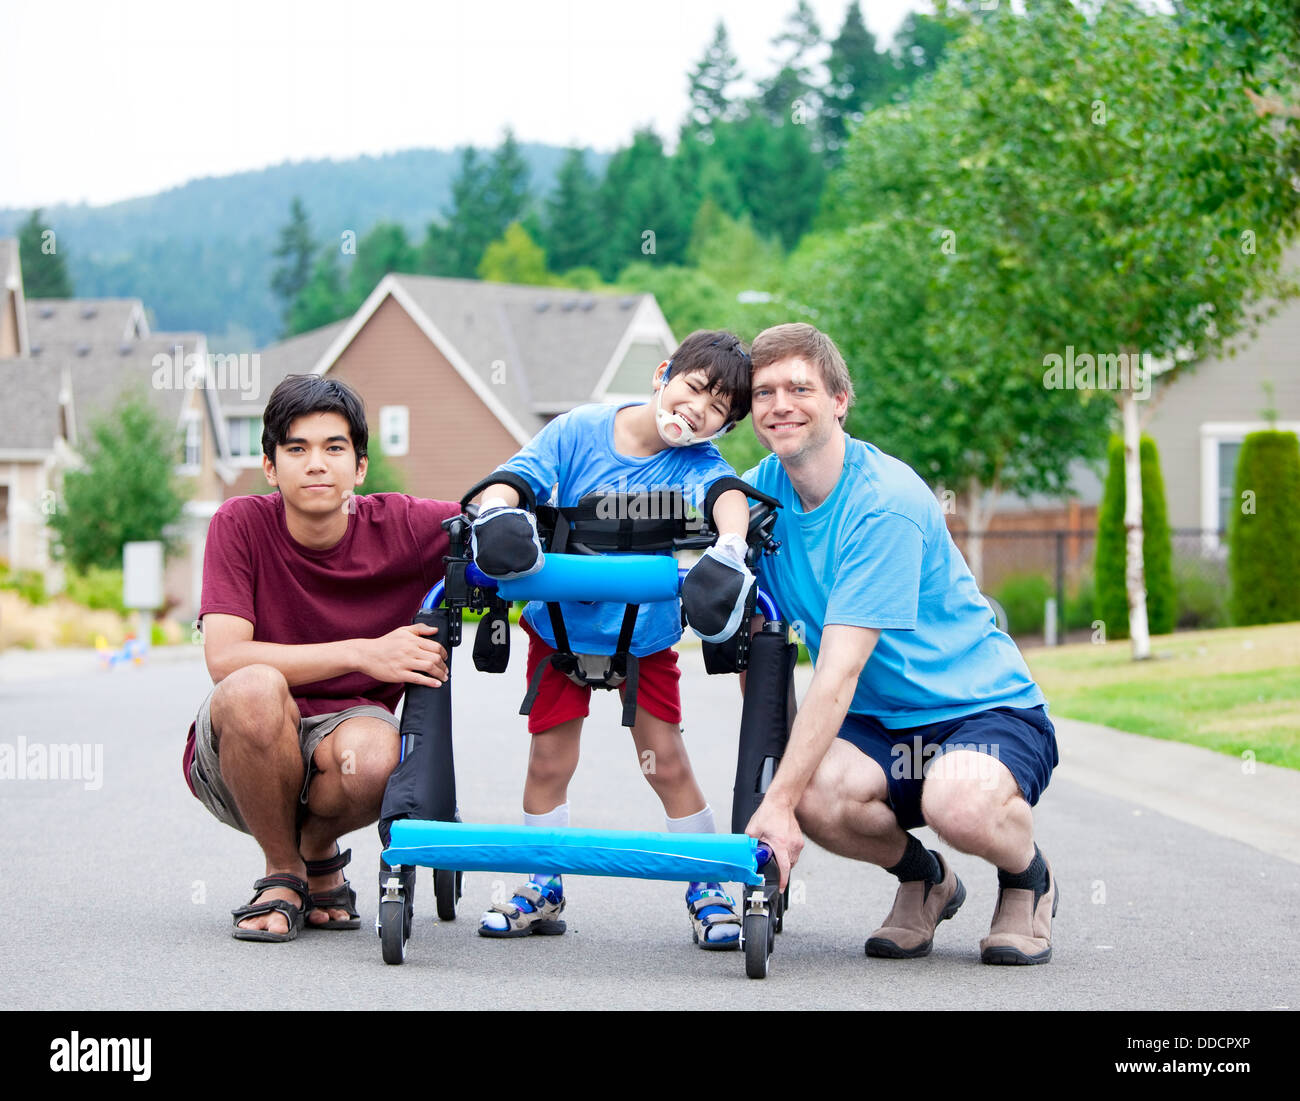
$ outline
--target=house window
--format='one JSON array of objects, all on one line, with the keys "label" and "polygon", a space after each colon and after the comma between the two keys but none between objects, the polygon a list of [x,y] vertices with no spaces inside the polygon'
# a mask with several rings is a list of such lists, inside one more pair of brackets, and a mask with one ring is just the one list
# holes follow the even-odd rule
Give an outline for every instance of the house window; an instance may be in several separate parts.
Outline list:
[{"label": "house window", "polygon": [[201,462],[202,432],[202,425],[198,417],[194,416],[186,419],[182,450],[182,467],[196,472]]},{"label": "house window", "polygon": [[409,409],[405,406],[382,406],[379,414],[380,442],[383,453],[388,456],[405,456],[409,450]]},{"label": "house window", "polygon": [[1225,530],[1235,505],[1235,468],[1242,443],[1219,440],[1217,444],[1218,448],[1218,507],[1217,530]]},{"label": "house window", "polygon": [[261,438],[262,432],[262,421],[256,417],[229,417],[227,421],[227,432],[232,458],[242,460],[239,465],[256,465],[262,454]]}]

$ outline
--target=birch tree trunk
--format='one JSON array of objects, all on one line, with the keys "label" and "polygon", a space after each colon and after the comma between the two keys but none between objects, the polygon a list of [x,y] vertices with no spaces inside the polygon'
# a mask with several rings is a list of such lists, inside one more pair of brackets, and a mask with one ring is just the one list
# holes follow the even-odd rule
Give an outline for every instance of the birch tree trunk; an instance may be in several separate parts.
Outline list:
[{"label": "birch tree trunk", "polygon": [[1134,390],[1131,386],[1123,392],[1122,411],[1124,441],[1126,561],[1125,577],[1133,661],[1144,660],[1150,658],[1150,647],[1143,559],[1143,507],[1140,460],[1140,430],[1138,405]]},{"label": "birch tree trunk", "polygon": [[991,518],[992,502],[996,495],[996,489],[985,490],[976,483],[972,483],[967,492],[967,563],[981,591],[984,591],[984,540]]}]

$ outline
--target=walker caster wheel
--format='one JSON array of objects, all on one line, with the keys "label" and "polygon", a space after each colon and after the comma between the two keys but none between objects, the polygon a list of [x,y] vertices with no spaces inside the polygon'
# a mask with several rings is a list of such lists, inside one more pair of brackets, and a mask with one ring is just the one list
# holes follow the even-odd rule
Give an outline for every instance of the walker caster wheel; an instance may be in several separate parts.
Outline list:
[{"label": "walker caster wheel", "polygon": [[768,976],[769,960],[774,944],[774,924],[769,913],[751,913],[744,916],[742,930],[744,945],[746,975],[752,979],[762,979]]},{"label": "walker caster wheel", "polygon": [[407,933],[406,908],[402,899],[387,899],[380,902],[378,922],[384,962],[391,965],[399,965],[404,962]]},{"label": "walker caster wheel", "polygon": [[456,917],[456,906],[462,894],[462,872],[439,869],[434,869],[434,878],[436,903],[438,918],[443,921],[453,921]]}]

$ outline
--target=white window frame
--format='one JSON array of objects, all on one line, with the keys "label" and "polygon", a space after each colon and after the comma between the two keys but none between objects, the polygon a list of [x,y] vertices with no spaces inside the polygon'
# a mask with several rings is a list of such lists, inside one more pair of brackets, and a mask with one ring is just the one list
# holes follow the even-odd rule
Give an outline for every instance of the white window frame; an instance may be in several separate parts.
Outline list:
[{"label": "white window frame", "polygon": [[[387,457],[399,457],[409,454],[410,438],[410,426],[409,407],[404,405],[380,406],[379,415],[379,437],[383,454]],[[390,435],[399,437],[398,442],[394,443],[390,442]]]},{"label": "white window frame", "polygon": [[1219,513],[1220,443],[1242,443],[1249,433],[1268,430],[1300,432],[1300,421],[1278,421],[1275,425],[1262,421],[1240,421],[1236,422],[1205,422],[1200,426],[1201,444],[1201,505],[1200,510],[1203,548],[1207,553],[1226,554],[1226,549],[1216,532],[1225,526]]},{"label": "white window frame", "polygon": [[[239,455],[234,453],[234,430],[233,425],[248,421],[256,422],[260,427],[262,418],[256,416],[230,415],[225,417],[226,423],[227,438],[231,443],[231,461],[234,466],[242,468],[249,468],[262,467],[262,454],[260,443],[256,446],[255,453],[250,455]],[[243,432],[247,433],[246,426]]]},{"label": "white window frame", "polygon": [[[202,462],[203,436],[201,414],[196,411],[187,411],[184,416],[184,432],[183,436],[184,458],[177,468],[177,473],[182,476],[193,476],[200,473]],[[193,449],[195,461],[191,462],[191,453]]]}]

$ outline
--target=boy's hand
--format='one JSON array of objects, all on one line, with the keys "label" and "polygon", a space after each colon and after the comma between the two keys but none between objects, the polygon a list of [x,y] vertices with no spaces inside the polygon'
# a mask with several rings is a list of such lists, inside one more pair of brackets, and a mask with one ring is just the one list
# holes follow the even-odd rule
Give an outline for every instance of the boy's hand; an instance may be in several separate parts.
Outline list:
[{"label": "boy's hand", "polygon": [[486,574],[498,580],[511,580],[529,576],[539,571],[544,566],[544,557],[533,514],[523,509],[494,505],[485,509],[472,524],[471,543],[475,564]]},{"label": "boy's hand", "polygon": [[363,660],[359,671],[384,683],[408,683],[439,687],[449,678],[445,648],[426,636],[437,634],[437,628],[427,624],[411,624],[400,627],[377,639],[360,640]]},{"label": "boy's hand", "polygon": [[717,545],[708,549],[687,575],[682,584],[681,599],[687,623],[704,642],[721,643],[730,638],[740,627],[747,599],[756,579],[744,564],[745,543],[738,536],[728,535],[720,538]]}]

